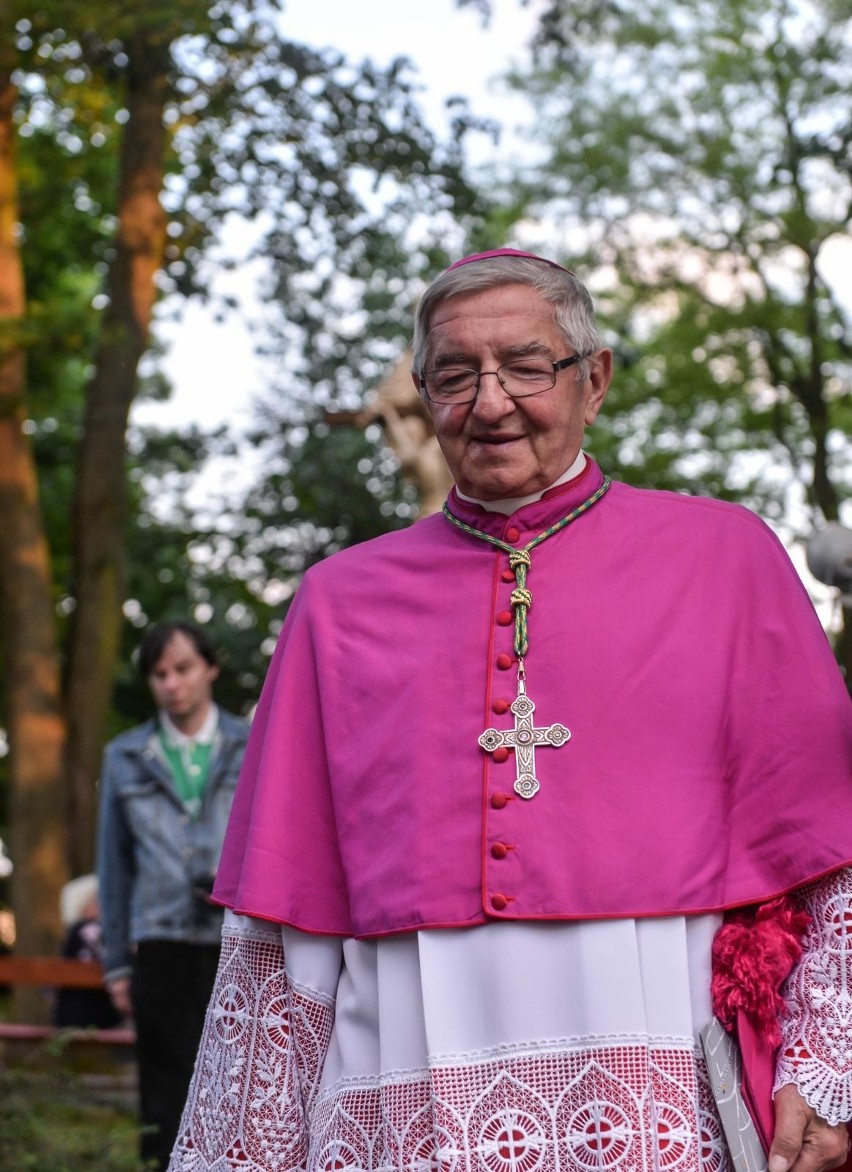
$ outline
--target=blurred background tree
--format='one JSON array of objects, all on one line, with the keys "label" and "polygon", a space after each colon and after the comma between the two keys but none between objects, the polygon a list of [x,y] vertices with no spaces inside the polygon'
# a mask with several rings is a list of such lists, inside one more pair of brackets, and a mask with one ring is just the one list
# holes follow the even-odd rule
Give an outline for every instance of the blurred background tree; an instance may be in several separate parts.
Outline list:
[{"label": "blurred background tree", "polygon": [[[279,6],[175,0],[167,4],[7,3],[0,14],[0,131],[2,391],[0,442],[15,458],[4,463],[2,565],[4,700],[1,717],[9,733],[8,794],[14,901],[23,952],[45,952],[56,942],[58,891],[66,877],[92,867],[97,772],[104,735],[139,715],[141,689],[122,671],[110,719],[116,672],[146,621],[201,609],[235,666],[222,682],[229,702],[245,709],[256,697],[262,672],[259,649],[271,631],[270,608],[251,581],[251,565],[224,555],[222,535],[188,510],[182,493],[203,460],[228,451],[224,435],[127,433],[130,407],[137,395],[165,393],[149,331],[157,296],[205,296],[200,272],[205,251],[232,215],[257,224],[253,249],[268,260],[268,293],[279,299],[286,345],[313,356],[304,363],[313,387],[338,361],[331,348],[314,350],[339,284],[381,287],[382,264],[395,266],[405,252],[399,233],[425,203],[462,218],[476,206],[476,196],[463,177],[460,141],[466,122],[460,115],[453,142],[439,143],[420,115],[404,65],[381,69],[287,41]],[[376,338],[392,333],[377,313]],[[427,262],[405,253],[408,272]],[[362,534],[374,531],[369,520],[354,526]]]},{"label": "blurred background tree", "polygon": [[[837,516],[852,491],[852,317],[838,294],[841,274],[849,274],[852,209],[852,14],[837,0],[625,0],[543,4],[529,67],[515,71],[510,83],[534,104],[532,160],[525,158],[504,193],[503,214],[523,237],[558,253],[590,282],[618,359],[617,376],[591,440],[595,454],[626,481],[743,501],[792,537],[803,537]],[[837,652],[852,680],[852,617],[847,613]]]}]

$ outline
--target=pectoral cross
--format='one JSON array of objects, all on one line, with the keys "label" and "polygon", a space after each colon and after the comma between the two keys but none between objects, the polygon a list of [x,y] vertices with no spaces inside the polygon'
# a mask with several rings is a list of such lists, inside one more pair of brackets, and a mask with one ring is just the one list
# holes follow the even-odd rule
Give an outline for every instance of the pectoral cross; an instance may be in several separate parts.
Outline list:
[{"label": "pectoral cross", "polygon": [[541,787],[534,773],[535,761],[535,747],[547,745],[558,749],[570,739],[571,732],[559,722],[543,728],[534,728],[533,715],[536,706],[526,694],[523,672],[519,672],[518,694],[510,709],[515,717],[515,729],[501,731],[493,728],[486,729],[478,739],[479,745],[489,753],[500,747],[515,748],[517,777],[513,789],[522,798],[531,799]]}]

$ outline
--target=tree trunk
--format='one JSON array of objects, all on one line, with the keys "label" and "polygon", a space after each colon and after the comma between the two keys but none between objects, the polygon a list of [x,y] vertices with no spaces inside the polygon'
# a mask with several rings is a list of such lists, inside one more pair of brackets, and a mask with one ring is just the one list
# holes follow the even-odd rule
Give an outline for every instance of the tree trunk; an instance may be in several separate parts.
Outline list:
[{"label": "tree trunk", "polygon": [[[65,729],[61,713],[60,676],[49,551],[43,527],[33,453],[25,428],[25,354],[17,336],[25,313],[24,277],[18,243],[18,219],[14,124],[12,118],[17,91],[0,66],[0,413],[0,609],[6,681],[6,711],[10,749],[10,851],[14,866],[11,891],[17,931],[17,949],[23,954],[51,954],[57,952],[60,937],[59,892],[68,877],[63,809],[62,759]],[[31,1021],[44,1016],[49,1008],[38,990],[20,990],[16,996],[16,1014]]]},{"label": "tree trunk", "polygon": [[96,813],[96,782],[119,648],[124,597],[127,505],[125,466],[127,420],[136,389],[138,363],[145,349],[156,292],[155,278],[164,257],[166,219],[160,203],[165,152],[164,109],[168,94],[168,45],[139,39],[127,44],[127,120],[121,153],[115,250],[107,280],[109,304],[104,316],[94,375],[87,389],[83,438],[79,449],[73,509],[75,610],[72,621],[67,696],[69,746],[66,763],[71,861],[75,870],[88,870],[93,862]]}]

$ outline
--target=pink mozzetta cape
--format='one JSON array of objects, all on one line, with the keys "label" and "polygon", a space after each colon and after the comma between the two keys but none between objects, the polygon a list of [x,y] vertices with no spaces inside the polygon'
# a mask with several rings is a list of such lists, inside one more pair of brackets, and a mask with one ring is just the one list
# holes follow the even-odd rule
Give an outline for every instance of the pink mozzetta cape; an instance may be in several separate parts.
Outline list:
[{"label": "pink mozzetta cape", "polygon": [[[614,484],[599,504],[532,552],[527,684],[538,726],[561,722],[572,731],[568,744],[536,750],[539,793],[530,801],[514,795],[515,759],[495,760],[477,744],[483,729],[513,727],[505,705],[515,694],[507,556],[437,517],[337,554],[308,572],[289,614],[259,702],[214,893],[224,906],[314,932],[366,937],[431,927],[472,925],[495,919],[570,919],[700,913],[765,900],[852,861],[852,734],[848,696],[810,601],[780,544],[760,519],[738,506]],[[603,480],[591,463],[579,477],[507,518],[451,498],[455,515],[520,547],[587,498]]]}]

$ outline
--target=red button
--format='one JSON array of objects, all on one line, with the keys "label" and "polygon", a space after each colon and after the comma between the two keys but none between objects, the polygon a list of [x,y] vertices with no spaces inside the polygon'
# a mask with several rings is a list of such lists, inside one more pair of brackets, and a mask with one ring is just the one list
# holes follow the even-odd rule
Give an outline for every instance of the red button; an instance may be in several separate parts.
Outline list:
[{"label": "red button", "polygon": [[513,621],[513,615],[511,611],[506,610],[498,613],[496,620],[498,625],[505,626],[509,626]]},{"label": "red button", "polygon": [[503,699],[496,699],[492,705],[492,711],[496,714],[501,715],[508,711],[510,707],[510,701]]},{"label": "red button", "polygon": [[501,573],[501,577],[504,582],[515,582],[516,578],[515,572],[511,569],[506,568]]},{"label": "red button", "polygon": [[491,897],[491,904],[494,910],[499,911],[505,910],[510,900],[504,894],[497,893]]},{"label": "red button", "polygon": [[500,746],[492,752],[492,757],[495,762],[501,763],[506,761],[509,756],[509,749],[504,746]]},{"label": "red button", "polygon": [[510,669],[513,665],[513,657],[504,653],[497,656],[496,663],[499,670],[505,671]]},{"label": "red button", "polygon": [[510,543],[516,543],[520,537],[520,532],[517,528],[513,526],[506,531],[505,538]]},{"label": "red button", "polygon": [[505,859],[510,850],[503,842],[497,842],[492,845],[490,853],[494,859],[500,860]]},{"label": "red button", "polygon": [[491,796],[490,803],[492,808],[500,810],[504,808],[510,799],[507,794],[500,792],[496,792]]}]

